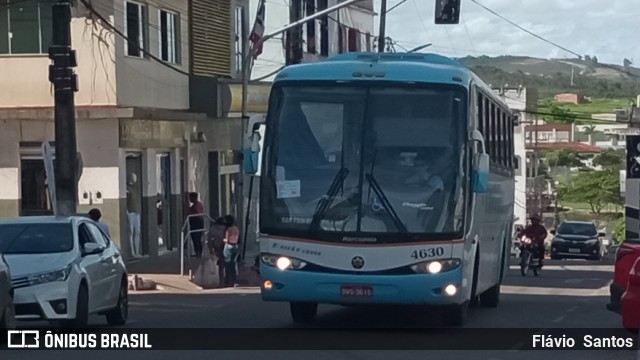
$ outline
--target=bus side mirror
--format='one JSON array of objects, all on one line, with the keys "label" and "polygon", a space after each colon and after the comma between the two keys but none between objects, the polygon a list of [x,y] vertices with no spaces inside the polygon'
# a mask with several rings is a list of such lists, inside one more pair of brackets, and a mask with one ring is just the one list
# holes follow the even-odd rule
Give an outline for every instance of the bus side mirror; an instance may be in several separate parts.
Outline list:
[{"label": "bus side mirror", "polygon": [[485,153],[485,143],[482,135],[478,130],[474,130],[472,134],[472,140],[474,144],[474,149],[472,169],[472,184],[474,193],[485,193],[488,191],[489,179],[489,164],[490,160],[489,155]]},{"label": "bus side mirror", "polygon": [[436,0],[435,15],[435,24],[459,24],[460,12],[460,0]]},{"label": "bus side mirror", "polygon": [[243,155],[243,168],[245,174],[253,175],[257,174],[259,167],[259,156],[260,148],[259,143],[261,139],[260,134],[258,130],[254,130],[249,138],[249,142],[248,146],[244,148]]}]

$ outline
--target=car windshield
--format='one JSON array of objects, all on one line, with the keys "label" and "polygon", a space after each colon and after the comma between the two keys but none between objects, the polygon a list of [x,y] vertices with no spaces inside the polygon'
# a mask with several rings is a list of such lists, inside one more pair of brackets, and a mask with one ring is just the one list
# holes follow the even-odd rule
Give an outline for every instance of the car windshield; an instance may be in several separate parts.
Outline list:
[{"label": "car windshield", "polygon": [[273,234],[297,232],[338,241],[347,241],[344,237],[393,238],[397,241],[408,236],[423,239],[453,236],[461,231],[464,211],[465,146],[464,137],[466,126],[464,122],[466,96],[462,88],[438,85],[417,88],[393,87],[320,86],[316,87],[284,86],[274,91],[272,112],[268,121],[269,155],[262,183],[264,193],[261,220],[263,229]]},{"label": "car windshield", "polygon": [[597,235],[597,230],[594,224],[572,223],[563,223],[558,229],[557,233],[563,235],[574,235],[589,236],[593,236]]},{"label": "car windshield", "polygon": [[68,252],[73,249],[73,236],[71,224],[29,223],[31,224],[0,224],[0,253],[9,254],[43,254]]}]

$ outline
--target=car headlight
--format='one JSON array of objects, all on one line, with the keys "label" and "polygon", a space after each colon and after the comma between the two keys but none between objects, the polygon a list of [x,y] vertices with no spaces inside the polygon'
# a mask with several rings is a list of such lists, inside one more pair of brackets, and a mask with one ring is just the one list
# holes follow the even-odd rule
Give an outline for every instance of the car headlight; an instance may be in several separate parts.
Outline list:
[{"label": "car headlight", "polygon": [[68,278],[71,272],[72,265],[71,264],[62,269],[46,273],[37,274],[28,276],[28,280],[30,285],[35,285],[59,281],[66,281]]},{"label": "car headlight", "polygon": [[598,239],[588,239],[590,240],[586,240],[585,243],[589,245],[594,245],[598,243]]},{"label": "car headlight", "polygon": [[303,268],[308,264],[301,260],[284,256],[267,254],[260,257],[263,263],[270,266],[275,267],[281,270],[293,269],[294,270]]},{"label": "car headlight", "polygon": [[445,260],[438,260],[420,263],[412,265],[411,268],[414,272],[419,273],[424,273],[435,274],[452,270],[460,266],[461,262],[460,259],[447,259]]}]

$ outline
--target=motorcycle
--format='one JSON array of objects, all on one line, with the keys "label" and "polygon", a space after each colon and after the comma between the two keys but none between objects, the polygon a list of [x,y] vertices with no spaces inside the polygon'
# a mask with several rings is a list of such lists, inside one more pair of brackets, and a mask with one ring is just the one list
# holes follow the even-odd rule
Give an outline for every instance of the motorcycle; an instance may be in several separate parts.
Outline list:
[{"label": "motorcycle", "polygon": [[541,267],[539,263],[539,259],[535,256],[537,249],[538,245],[534,243],[531,238],[526,237],[521,238],[521,260],[520,264],[521,268],[521,275],[526,276],[530,268],[533,272],[534,276],[538,276],[541,269]]}]

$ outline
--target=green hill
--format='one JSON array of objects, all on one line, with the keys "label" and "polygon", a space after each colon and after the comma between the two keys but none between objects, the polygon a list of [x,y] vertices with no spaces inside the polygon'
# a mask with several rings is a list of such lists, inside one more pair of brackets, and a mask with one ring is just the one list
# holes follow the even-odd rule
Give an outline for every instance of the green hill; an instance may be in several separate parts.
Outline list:
[{"label": "green hill", "polygon": [[553,98],[554,94],[569,92],[579,92],[594,99],[635,99],[640,93],[640,69],[629,66],[625,67],[616,65],[598,63],[596,58],[590,58],[586,60],[570,59],[545,59],[517,56],[503,56],[495,57],[482,56],[457,59],[474,71],[487,82],[495,86],[502,85],[532,87],[537,88],[541,98]]}]

